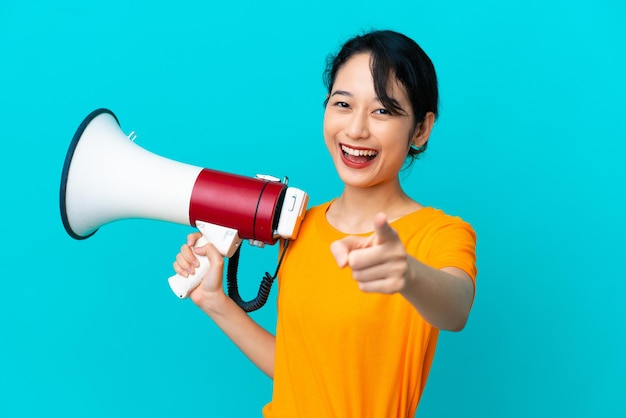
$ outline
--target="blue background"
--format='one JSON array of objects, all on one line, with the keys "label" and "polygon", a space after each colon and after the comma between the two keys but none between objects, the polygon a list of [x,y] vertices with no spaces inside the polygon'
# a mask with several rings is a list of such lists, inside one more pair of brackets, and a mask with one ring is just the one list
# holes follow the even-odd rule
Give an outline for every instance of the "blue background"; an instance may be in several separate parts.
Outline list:
[{"label": "blue background", "polygon": [[[173,258],[191,228],[150,220],[128,220],[110,223],[87,241],[75,241],[66,234],[59,215],[59,182],[66,151],[79,122],[94,109],[107,106],[117,114],[124,132],[138,131],[138,145],[170,159],[251,176],[257,172],[290,177],[290,184],[308,191],[314,205],[336,196],[341,188],[321,137],[324,91],[321,80],[325,57],[353,34],[373,28],[401,30],[417,40],[435,61],[441,85],[441,113],[425,157],[402,178],[408,192],[423,204],[436,206],[471,221],[478,233],[479,277],[475,307],[464,332],[443,334],[417,417],[611,417],[626,416],[624,236],[626,130],[624,126],[626,9],[621,1],[439,1],[435,2],[319,1],[307,5],[290,2],[220,2],[182,1],[171,3],[128,1],[0,1],[0,108],[3,289],[0,293],[0,417],[256,417],[271,395],[271,381],[259,372],[190,301],[178,301],[167,285]],[[242,257],[242,293],[255,288],[263,272],[275,268],[276,248],[256,249],[246,245]],[[275,288],[270,303],[252,316],[273,331],[275,317]]]}]

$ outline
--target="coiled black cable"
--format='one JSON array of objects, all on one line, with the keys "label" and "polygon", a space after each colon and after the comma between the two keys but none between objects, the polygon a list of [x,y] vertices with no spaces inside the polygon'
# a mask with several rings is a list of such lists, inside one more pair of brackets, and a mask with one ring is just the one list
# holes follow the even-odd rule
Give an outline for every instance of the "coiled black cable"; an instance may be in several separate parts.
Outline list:
[{"label": "coiled black cable", "polygon": [[235,301],[245,312],[252,312],[264,306],[268,299],[273,283],[276,278],[288,246],[290,240],[285,240],[280,258],[275,272],[272,277],[267,271],[261,282],[257,296],[253,299],[249,301],[244,301],[241,297],[239,293],[237,281],[237,273],[241,248],[243,246],[239,246],[233,256],[228,260],[227,275],[227,289],[229,297]]}]

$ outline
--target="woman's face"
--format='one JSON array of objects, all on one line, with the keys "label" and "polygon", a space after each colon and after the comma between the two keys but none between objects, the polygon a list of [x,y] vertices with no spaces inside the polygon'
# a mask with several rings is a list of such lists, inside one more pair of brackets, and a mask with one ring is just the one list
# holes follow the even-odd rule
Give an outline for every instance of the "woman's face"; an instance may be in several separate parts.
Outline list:
[{"label": "woman's face", "polygon": [[398,174],[404,163],[410,146],[414,138],[414,120],[409,100],[403,87],[394,80],[388,84],[389,94],[398,104],[400,114],[392,114],[383,107],[376,94],[370,66],[370,54],[361,53],[353,56],[338,71],[329,97],[324,116],[324,139],[340,177],[346,185],[358,187],[369,187],[398,182]]}]

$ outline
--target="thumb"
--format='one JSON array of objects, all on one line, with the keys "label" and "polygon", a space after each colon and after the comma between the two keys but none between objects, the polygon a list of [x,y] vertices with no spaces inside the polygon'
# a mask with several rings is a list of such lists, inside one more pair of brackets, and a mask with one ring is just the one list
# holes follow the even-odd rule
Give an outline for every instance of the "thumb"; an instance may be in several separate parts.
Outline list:
[{"label": "thumb", "polygon": [[193,252],[198,255],[207,257],[209,260],[209,262],[218,262],[224,258],[221,254],[213,244],[209,242],[210,243],[197,247],[193,247]]},{"label": "thumb", "polygon": [[202,281],[199,287],[206,291],[213,292],[221,288],[224,263],[223,257],[212,243],[207,243],[206,245],[194,248],[194,253],[199,256],[203,256],[207,258],[200,261],[200,272],[203,274]]},{"label": "thumb", "polygon": [[377,244],[381,244],[390,241],[397,240],[397,232],[390,226],[384,213],[380,212],[375,216],[374,222],[375,240]]}]

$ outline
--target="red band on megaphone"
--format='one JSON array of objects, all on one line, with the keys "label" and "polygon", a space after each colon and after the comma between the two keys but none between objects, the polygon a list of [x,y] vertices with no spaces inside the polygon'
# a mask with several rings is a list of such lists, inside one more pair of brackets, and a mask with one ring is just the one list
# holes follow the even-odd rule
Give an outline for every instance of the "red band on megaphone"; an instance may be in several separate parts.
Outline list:
[{"label": "red band on megaphone", "polygon": [[270,245],[275,243],[274,233],[286,187],[283,183],[252,178],[226,173],[204,168],[198,176],[193,188],[189,210],[190,224],[195,226],[198,220],[236,229],[240,238],[258,240]]}]

